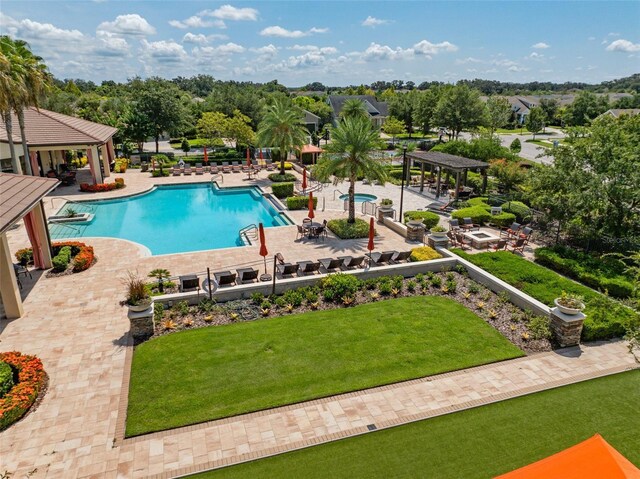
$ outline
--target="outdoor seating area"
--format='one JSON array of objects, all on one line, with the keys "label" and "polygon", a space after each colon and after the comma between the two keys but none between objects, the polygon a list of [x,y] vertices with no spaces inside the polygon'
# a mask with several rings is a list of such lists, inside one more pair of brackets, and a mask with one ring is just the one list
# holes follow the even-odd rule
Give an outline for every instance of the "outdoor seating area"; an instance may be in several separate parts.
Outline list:
[{"label": "outdoor seating area", "polygon": [[522,226],[518,223],[514,223],[508,228],[500,229],[474,224],[472,218],[463,218],[462,223],[457,219],[451,218],[449,221],[449,229],[446,233],[452,247],[472,251],[472,250],[483,251],[489,250],[496,251],[500,251],[505,250],[524,255],[525,249],[529,244],[533,229],[527,226]]}]

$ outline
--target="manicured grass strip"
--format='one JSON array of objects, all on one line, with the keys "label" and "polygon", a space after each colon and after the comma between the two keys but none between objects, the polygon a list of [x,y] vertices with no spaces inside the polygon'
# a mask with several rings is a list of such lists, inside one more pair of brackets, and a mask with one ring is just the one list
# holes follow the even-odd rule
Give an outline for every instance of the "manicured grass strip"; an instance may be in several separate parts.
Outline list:
[{"label": "manicured grass strip", "polygon": [[636,409],[640,394],[640,370],[630,372],[584,382],[453,414],[343,440],[195,476],[199,479],[224,479],[263,477],[292,478],[374,478],[403,477],[486,479],[526,465],[558,452],[599,433],[615,448],[636,465],[640,467],[640,415]]},{"label": "manicured grass strip", "polygon": [[424,296],[383,301],[345,309],[338,309],[176,333],[143,343],[135,350],[132,367],[126,434],[131,436],[341,393],[521,356],[522,352],[476,315],[449,298]]},{"label": "manicured grass strip", "polygon": [[553,306],[554,299],[560,296],[563,290],[584,297],[586,307],[584,312],[587,317],[585,321],[582,336],[583,340],[591,340],[604,339],[623,336],[629,325],[640,321],[640,314],[603,295],[588,287],[564,277],[545,267],[526,260],[510,252],[501,252],[483,253],[470,255],[456,248],[455,253],[499,278],[549,306]]}]

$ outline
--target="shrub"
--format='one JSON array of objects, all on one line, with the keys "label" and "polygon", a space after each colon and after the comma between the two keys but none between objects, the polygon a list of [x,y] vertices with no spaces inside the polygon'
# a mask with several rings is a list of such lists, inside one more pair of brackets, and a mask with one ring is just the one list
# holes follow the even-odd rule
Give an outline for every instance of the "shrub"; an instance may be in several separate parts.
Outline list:
[{"label": "shrub", "polygon": [[[124,187],[124,179],[119,178],[113,183],[104,183],[92,185],[88,183],[80,183],[80,191],[85,192],[105,192],[114,190],[119,189]],[[117,180],[120,180],[119,183]]]},{"label": "shrub", "polygon": [[321,281],[320,288],[325,300],[330,301],[337,302],[341,301],[343,297],[354,297],[361,286],[361,281],[355,276],[343,273],[337,273],[329,275]]},{"label": "shrub", "polygon": [[52,260],[53,266],[54,271],[59,272],[64,271],[67,267],[70,261],[71,257],[71,247],[65,245],[60,251]]},{"label": "shrub", "polygon": [[291,305],[298,307],[302,305],[304,298],[303,293],[297,289],[293,289],[285,292],[282,297],[286,304]]},{"label": "shrub", "polygon": [[286,182],[284,183],[274,183],[271,185],[273,194],[278,198],[282,199],[289,197],[293,195],[294,187],[294,183],[290,182]]},{"label": "shrub", "polygon": [[18,382],[0,400],[0,431],[4,430],[24,415],[31,406],[45,384],[46,376],[41,360],[35,356],[23,355],[18,352],[14,351],[12,352],[0,353],[0,362],[6,363],[14,369],[18,371]]},{"label": "shrub", "polygon": [[13,371],[11,367],[5,362],[0,362],[0,398],[4,397],[7,392],[14,386],[13,375]]},{"label": "shrub", "polygon": [[427,229],[429,229],[437,225],[439,221],[440,217],[436,213],[425,211],[408,211],[403,214],[405,223],[409,221],[416,220],[421,220]]},{"label": "shrub", "polygon": [[[302,210],[308,208],[309,198],[308,196],[291,196],[286,198],[287,208],[290,210]],[[317,208],[318,197],[314,197],[313,200],[314,205],[314,209]]]},{"label": "shrub", "polygon": [[119,189],[124,187],[124,179],[122,178],[117,178],[114,180],[116,185],[116,189]]},{"label": "shrub", "polygon": [[419,247],[412,249],[411,253],[410,260],[415,262],[420,261],[427,261],[442,258],[440,254],[432,248],[427,246],[422,246],[424,247]]},{"label": "shrub", "polygon": [[512,213],[504,212],[496,215],[492,215],[490,218],[490,222],[494,225],[499,228],[505,228],[509,227],[512,223],[516,221],[516,215]]},{"label": "shrub", "polygon": [[519,201],[509,201],[501,205],[503,212],[506,212],[515,214],[518,221],[521,223],[530,221],[531,217],[531,211],[529,207],[523,203]]},{"label": "shrub", "polygon": [[170,175],[170,171],[166,170],[155,170],[153,171],[152,172],[152,177],[166,177]]},{"label": "shrub", "polygon": [[280,173],[273,173],[268,175],[269,180],[270,180],[275,183],[290,182],[295,182],[296,180],[296,176],[290,173],[286,173],[283,175],[278,174]]},{"label": "shrub", "polygon": [[471,206],[471,207],[459,209],[453,212],[450,217],[461,220],[470,217],[474,223],[479,224],[483,224],[487,222],[491,219],[491,215],[484,207],[480,206]]},{"label": "shrub", "polygon": [[330,220],[327,225],[328,229],[332,231],[337,236],[342,239],[346,239],[367,238],[369,233],[369,223],[359,218],[355,218],[355,223],[348,223],[346,219],[338,219]]},{"label": "shrub", "polygon": [[85,270],[89,268],[93,263],[95,257],[93,247],[82,244],[80,250],[73,259],[73,272],[80,272]]},{"label": "shrub", "polygon": [[542,316],[535,316],[530,319],[528,324],[528,328],[531,333],[531,337],[535,340],[540,339],[550,339],[551,335],[550,322],[548,317]]},{"label": "shrub", "polygon": [[18,250],[15,254],[16,260],[17,258],[18,263],[22,263],[23,261],[28,264],[33,263],[33,252],[32,248],[25,248]]}]

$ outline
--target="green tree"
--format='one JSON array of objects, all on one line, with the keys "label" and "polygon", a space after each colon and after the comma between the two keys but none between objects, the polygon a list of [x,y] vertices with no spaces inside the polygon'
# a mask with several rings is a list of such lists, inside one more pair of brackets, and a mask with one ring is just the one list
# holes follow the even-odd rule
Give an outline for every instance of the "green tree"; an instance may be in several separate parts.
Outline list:
[{"label": "green tree", "polygon": [[525,123],[526,129],[533,134],[533,139],[535,139],[536,132],[537,133],[544,128],[546,116],[543,110],[539,107],[532,107],[529,112],[526,118]]},{"label": "green tree", "polygon": [[395,139],[397,135],[404,133],[406,132],[405,124],[401,121],[392,116],[391,116],[386,119],[382,128],[385,133],[392,136],[392,142],[395,148]]},{"label": "green tree", "polygon": [[182,138],[181,145],[181,149],[188,157],[188,153],[191,149],[191,147],[187,138]]},{"label": "green tree", "polygon": [[363,101],[359,99],[347,99],[344,103],[340,113],[340,116],[342,119],[360,117],[368,119],[369,117],[366,107]]},{"label": "green tree", "polygon": [[493,135],[497,129],[506,125],[511,117],[512,109],[511,105],[507,99],[503,97],[492,96],[487,101],[485,106],[486,110],[485,113],[485,124],[489,131],[490,135]]},{"label": "green tree", "polygon": [[213,145],[216,140],[222,138],[227,132],[228,117],[223,112],[205,112],[197,122],[196,127],[199,137],[207,140],[208,145]]},{"label": "green tree", "polygon": [[252,145],[255,141],[255,134],[250,125],[251,119],[236,109],[231,118],[228,118],[226,122],[225,135],[228,139],[233,140],[237,149],[239,144],[247,146]]},{"label": "green tree", "polygon": [[413,130],[413,117],[417,95],[414,91],[409,93],[397,94],[389,101],[389,111],[390,115],[400,120],[405,125],[410,138]]},{"label": "green tree", "polygon": [[355,182],[360,177],[375,180],[382,184],[386,181],[387,175],[382,160],[374,157],[373,152],[378,148],[380,143],[379,134],[368,119],[356,116],[344,118],[337,127],[332,130],[332,142],[325,147],[325,151],[315,169],[314,173],[320,181],[328,181],[333,177],[334,185],[346,179],[349,183],[348,196],[348,223],[355,223]]},{"label": "green tree", "polygon": [[480,98],[480,94],[478,90],[471,89],[465,84],[460,84],[445,88],[439,100],[436,108],[435,117],[440,126],[446,127],[452,134],[457,139],[461,131],[474,129],[482,124],[484,113],[484,105]]},{"label": "green tree", "polygon": [[138,150],[142,154],[144,143],[148,137],[152,135],[154,131],[152,122],[149,119],[145,114],[137,109],[135,105],[124,118],[124,127],[123,134],[125,138],[134,142],[137,144]]},{"label": "green tree", "polygon": [[413,121],[421,130],[424,135],[428,134],[432,126],[434,126],[434,118],[436,109],[439,99],[441,89],[434,87],[426,91],[418,94],[416,100],[413,112]]},{"label": "green tree", "polygon": [[500,159],[491,161],[491,166],[489,169],[489,174],[495,177],[498,181],[502,189],[507,193],[514,191],[525,181],[526,175],[525,171],[516,162],[503,159]]},{"label": "green tree", "polygon": [[570,126],[580,126],[587,125],[595,118],[608,109],[608,100],[606,96],[598,96],[594,93],[587,91],[580,91],[576,96],[574,102],[568,106],[565,112],[565,117],[566,123]]},{"label": "green tree", "polygon": [[275,97],[271,104],[267,105],[258,129],[257,135],[259,146],[276,146],[279,150],[280,162],[280,174],[285,175],[285,162],[292,148],[304,145],[307,141],[307,131],[302,121],[302,113],[300,109],[294,105],[288,98],[282,97]]},{"label": "green tree", "polygon": [[510,151],[514,154],[517,155],[521,150],[521,142],[519,138],[515,138],[511,143],[509,147]]},{"label": "green tree", "polygon": [[545,98],[540,99],[540,108],[544,111],[545,115],[545,124],[550,125],[554,125],[558,123],[558,116],[559,104],[557,100],[552,98],[551,99]]}]

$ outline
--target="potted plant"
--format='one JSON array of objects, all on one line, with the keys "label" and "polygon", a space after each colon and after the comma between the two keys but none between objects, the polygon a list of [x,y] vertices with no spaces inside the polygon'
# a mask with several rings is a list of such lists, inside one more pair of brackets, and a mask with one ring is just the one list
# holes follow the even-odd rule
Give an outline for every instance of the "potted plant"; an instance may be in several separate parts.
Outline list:
[{"label": "potted plant", "polygon": [[388,198],[382,198],[380,202],[380,207],[390,209],[393,205],[393,200],[392,200]]},{"label": "potted plant", "polygon": [[567,293],[566,291],[562,291],[561,297],[555,299],[554,303],[562,313],[569,315],[575,315],[579,313],[583,310],[585,306],[582,297],[571,293]]},{"label": "potted plant", "polygon": [[431,235],[437,238],[444,238],[446,237],[447,229],[444,227],[440,225],[436,225],[430,229]]},{"label": "potted plant", "polygon": [[151,271],[148,275],[150,277],[156,278],[158,282],[157,284],[158,290],[160,293],[164,292],[164,281],[170,277],[170,272],[165,269],[158,268]]},{"label": "potted plant", "polygon": [[127,297],[121,304],[125,305],[133,312],[139,312],[144,311],[150,307],[152,300],[146,284],[136,273],[129,272],[123,282],[127,290]]}]

